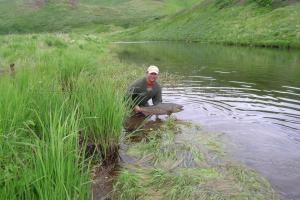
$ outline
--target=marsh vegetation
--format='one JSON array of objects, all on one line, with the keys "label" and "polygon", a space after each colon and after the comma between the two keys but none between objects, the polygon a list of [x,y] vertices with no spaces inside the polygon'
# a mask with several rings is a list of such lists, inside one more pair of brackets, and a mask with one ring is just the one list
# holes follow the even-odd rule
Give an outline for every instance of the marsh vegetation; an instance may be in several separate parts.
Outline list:
[{"label": "marsh vegetation", "polygon": [[[1,105],[0,113],[1,151],[1,196],[5,199],[87,199],[90,192],[90,164],[92,160],[86,157],[86,152],[91,144],[95,147],[92,155],[98,158],[98,162],[103,163],[108,161],[117,153],[123,118],[126,112],[126,107],[121,90],[117,86],[118,81],[113,82],[111,77],[116,76],[115,70],[109,70],[114,65],[102,58],[105,42],[91,36],[72,36],[64,34],[50,35],[37,34],[22,36],[12,35],[1,38],[1,53],[5,58],[3,66],[13,61],[16,66],[15,76],[5,72],[1,74],[0,86],[1,95],[0,99]],[[120,70],[123,65],[119,65]]]},{"label": "marsh vegetation", "polygon": [[[0,199],[91,199],[97,197],[90,192],[94,186],[93,181],[98,178],[94,173],[97,166],[113,168],[122,152],[133,159],[134,163],[122,162],[115,179],[112,191],[96,198],[131,199],[151,198],[160,199],[278,199],[268,183],[254,172],[239,165],[224,161],[224,153],[219,144],[210,134],[205,135],[198,127],[182,125],[171,119],[166,120],[159,129],[148,132],[135,132],[140,134],[140,141],[136,142],[131,141],[129,135],[124,137],[123,122],[129,110],[125,94],[128,83],[145,72],[135,65],[121,62],[111,51],[108,44],[114,39],[133,39],[205,41],[214,41],[228,43],[269,45],[293,47],[299,47],[298,23],[297,19],[299,4],[292,7],[287,6],[280,9],[268,1],[256,1],[240,7],[233,1],[226,1],[226,6],[218,1],[175,0],[157,1],[135,0],[83,0],[79,1],[67,0],[1,0],[0,5],[0,176]],[[266,24],[279,16],[284,16],[280,23],[273,23],[267,26],[273,30],[282,27],[277,31],[267,32],[260,24]],[[160,79],[174,85],[178,79],[177,75],[165,73]],[[233,29],[227,29],[231,23],[237,24],[248,15],[252,16],[245,26],[237,26]],[[217,23],[225,17],[229,20],[214,27],[208,26],[212,16]],[[239,20],[230,14],[230,7],[240,13]],[[259,29],[261,34],[252,36],[252,29]],[[120,144],[124,144],[126,148],[120,151]],[[258,25],[254,24],[259,17],[260,21]],[[236,37],[236,33],[241,33],[241,37]]]},{"label": "marsh vegetation", "polygon": [[111,195],[113,199],[279,199],[275,194],[266,180],[258,175],[253,171],[237,163],[226,160],[222,146],[220,134],[206,133],[200,127],[184,122],[177,121],[173,118],[169,118],[162,124],[160,128],[143,132],[144,136],[139,142],[127,142],[122,151],[121,158],[124,157],[124,161],[118,175]]}]

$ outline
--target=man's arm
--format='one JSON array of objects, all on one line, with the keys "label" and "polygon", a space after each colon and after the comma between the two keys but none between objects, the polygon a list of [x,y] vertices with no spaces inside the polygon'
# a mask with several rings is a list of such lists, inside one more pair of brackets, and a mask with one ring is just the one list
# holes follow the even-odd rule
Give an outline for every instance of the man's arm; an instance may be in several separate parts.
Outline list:
[{"label": "man's arm", "polygon": [[136,81],[132,83],[129,87],[127,91],[127,97],[131,100],[133,104],[134,104],[138,103],[136,102],[138,97],[138,85],[137,81]]},{"label": "man's arm", "polygon": [[132,107],[134,112],[139,113],[137,112],[141,112],[141,110],[139,106],[137,105],[139,100],[139,89],[137,89],[141,86],[140,85],[139,81],[136,81],[130,85],[127,91],[127,95],[131,102]]},{"label": "man's arm", "polygon": [[156,94],[152,99],[153,105],[158,105],[156,104],[162,103],[162,91],[160,86],[159,85],[158,90]]}]

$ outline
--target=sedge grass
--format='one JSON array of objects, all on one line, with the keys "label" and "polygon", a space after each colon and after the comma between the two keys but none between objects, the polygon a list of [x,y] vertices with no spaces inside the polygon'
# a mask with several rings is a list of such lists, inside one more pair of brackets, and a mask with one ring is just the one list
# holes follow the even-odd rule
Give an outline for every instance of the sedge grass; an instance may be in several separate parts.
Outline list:
[{"label": "sedge grass", "polygon": [[[70,111],[68,106],[58,109],[56,108],[63,104],[64,98],[63,93],[59,90],[53,91],[56,81],[41,83],[35,74],[31,74],[30,70],[19,70],[14,78],[8,75],[2,75],[0,90],[1,94],[0,125],[1,151],[0,155],[1,163],[1,179],[0,183],[1,187],[0,194],[1,199],[86,199],[89,191],[87,183],[89,170],[83,167],[83,160],[79,157],[78,142],[78,118],[75,116],[76,110]],[[73,175],[78,173],[78,177]]]},{"label": "sedge grass", "polygon": [[[103,48],[102,43],[98,38],[93,36],[83,37],[76,35],[52,34],[54,35],[12,35],[1,37],[1,41],[4,45],[0,47],[1,65],[6,66],[13,62],[17,64],[15,76],[11,76],[7,70],[1,74],[0,85],[0,177],[0,199],[88,199],[90,190],[89,185],[89,163],[84,162],[82,157],[86,148],[82,143],[79,150],[79,132],[86,131],[86,135],[95,139],[105,154],[118,145],[121,132],[123,119],[126,109],[122,92],[115,84],[108,74],[99,73],[96,68],[105,67],[99,63]],[[71,88],[64,90],[62,84],[65,80],[73,84]],[[76,41],[71,41],[71,37]]]},{"label": "sedge grass", "polygon": [[89,186],[88,182],[89,178],[89,168],[85,166],[84,160],[80,155],[79,143],[78,139],[79,127],[77,111],[75,110],[65,117],[63,107],[55,109],[49,113],[49,120],[46,124],[38,117],[43,137],[41,140],[36,140],[35,145],[35,157],[33,163],[33,169],[35,177],[35,180],[32,184],[32,188],[37,194],[38,199],[87,199],[89,195]]},{"label": "sedge grass", "polygon": [[[0,80],[0,94],[1,92],[0,99],[0,128],[1,134],[5,134],[15,130],[21,127],[23,122],[26,121],[27,115],[28,117],[28,112],[27,105],[29,100],[28,95],[22,95],[27,92],[28,88],[24,87],[20,88],[14,86],[18,83],[9,76],[5,76],[7,77],[2,77]],[[25,74],[24,77],[26,76]]]},{"label": "sedge grass", "polygon": [[124,101],[124,94],[118,90],[111,79],[104,76],[100,79],[92,79],[88,74],[82,73],[78,79],[76,84],[75,91],[75,98],[79,105],[79,111],[82,117],[81,126],[84,127],[84,131],[86,136],[92,139],[94,143],[99,147],[104,159],[106,159],[116,153],[118,146],[122,128],[123,121],[126,111],[126,105]]}]

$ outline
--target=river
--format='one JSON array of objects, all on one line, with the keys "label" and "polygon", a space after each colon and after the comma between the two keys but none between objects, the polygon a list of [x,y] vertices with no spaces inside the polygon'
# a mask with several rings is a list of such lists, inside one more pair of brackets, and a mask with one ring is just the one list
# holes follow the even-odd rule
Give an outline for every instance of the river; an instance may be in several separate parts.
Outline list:
[{"label": "river", "polygon": [[120,59],[125,62],[137,64],[144,68],[151,64],[159,66],[161,72],[167,72],[182,77],[177,85],[163,84],[163,101],[177,103],[184,105],[184,111],[175,115],[180,119],[192,121],[203,125],[206,130],[216,132],[221,132],[229,138],[231,143],[227,145],[225,150],[232,158],[240,161],[257,171],[268,179],[275,190],[289,200],[300,200],[300,71],[300,50],[288,50],[257,48],[225,46],[196,43],[168,42],[152,42],[122,43],[114,43],[114,48]]}]

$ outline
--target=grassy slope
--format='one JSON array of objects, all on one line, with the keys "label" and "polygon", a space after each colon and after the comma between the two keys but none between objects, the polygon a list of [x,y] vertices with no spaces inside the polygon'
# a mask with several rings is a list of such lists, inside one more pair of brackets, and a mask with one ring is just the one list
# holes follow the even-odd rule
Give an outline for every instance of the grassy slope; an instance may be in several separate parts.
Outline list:
[{"label": "grassy slope", "polygon": [[233,44],[240,44],[264,46],[296,47],[300,47],[300,20],[300,2],[283,7],[272,8],[270,7],[261,7],[254,3],[250,3],[238,5],[233,5],[222,8],[216,4],[210,1],[206,1],[190,9],[186,10],[173,15],[156,22],[139,27],[129,32],[130,38],[134,39],[153,40],[175,40],[196,41],[213,42]]},{"label": "grassy slope", "polygon": [[[196,0],[190,0],[183,3],[177,0],[158,1],[140,0],[115,0],[111,1],[105,0],[77,0],[73,6],[68,0],[53,0],[49,1],[35,0],[16,0],[12,1],[6,0],[2,0],[0,3],[0,34],[15,33],[59,32],[81,31],[96,32],[105,32],[117,30],[125,28],[142,23],[153,18],[158,18],[171,12],[193,5]],[[31,3],[35,1],[40,1],[43,3]]]},{"label": "grassy slope", "polygon": [[[0,7],[2,15],[1,22],[0,33],[4,34],[9,33],[21,33],[46,32],[69,31],[75,28],[86,29],[93,29],[97,32],[101,32],[109,30],[113,26],[128,26],[128,23],[134,24],[146,17],[150,17],[148,12],[142,12],[137,8],[134,7],[135,5],[133,1],[125,1],[117,6],[113,5],[109,5],[104,2],[102,3],[94,4],[86,1],[78,3],[75,7],[71,7],[68,3],[44,3],[41,7],[37,8],[30,4],[26,4],[22,1],[9,2],[4,1]],[[136,15],[140,15],[140,19],[131,19],[131,17]],[[126,7],[131,7],[134,9],[123,9]],[[153,5],[150,10],[157,5]],[[119,12],[119,10],[124,10],[124,12]],[[132,13],[136,10],[137,13]]]},{"label": "grassy slope", "polygon": [[[138,39],[143,40],[177,40],[194,41],[215,42],[233,44],[237,44],[290,47],[300,47],[299,37],[300,27],[300,23],[298,19],[300,18],[300,3],[295,3],[284,7],[277,4],[276,8],[266,7],[261,7],[254,3],[234,4],[224,5],[223,1],[216,3],[212,0],[204,0],[200,1],[192,0],[185,1],[173,0],[155,1],[151,0],[115,0],[111,1],[105,0],[79,0],[72,6],[68,0],[53,0],[49,1],[35,0],[17,0],[13,1],[3,0],[0,3],[0,34],[15,33],[62,32],[68,32],[72,31],[83,32],[111,32],[123,30],[143,23],[144,24],[119,36],[134,40]],[[34,1],[45,2],[38,5],[33,4]]]}]

